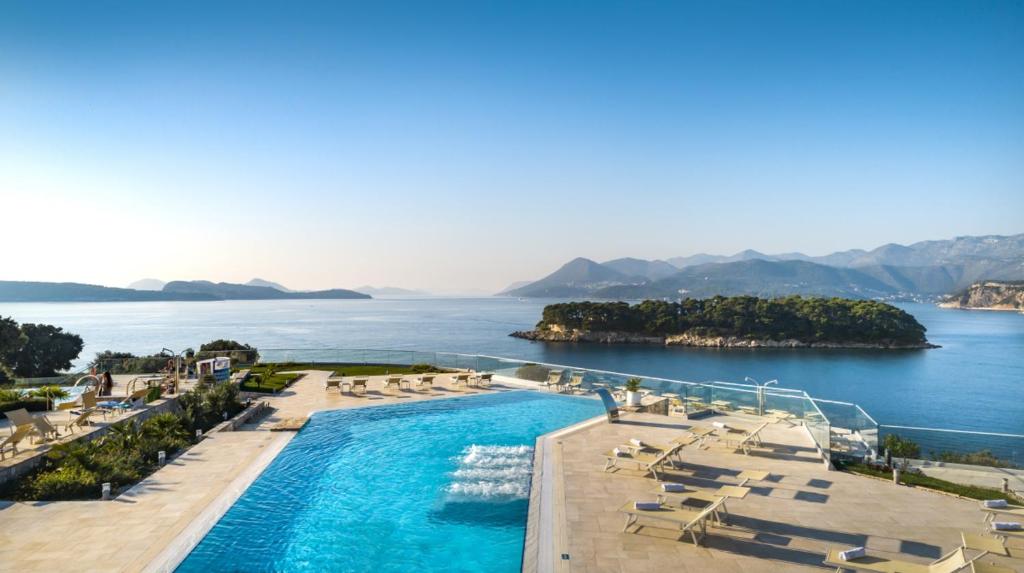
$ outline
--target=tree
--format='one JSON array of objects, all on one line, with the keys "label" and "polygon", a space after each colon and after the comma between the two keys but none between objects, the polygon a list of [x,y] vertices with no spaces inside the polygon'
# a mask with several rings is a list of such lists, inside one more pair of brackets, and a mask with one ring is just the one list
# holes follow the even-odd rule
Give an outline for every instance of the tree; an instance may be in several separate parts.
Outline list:
[{"label": "tree", "polygon": [[884,439],[883,444],[886,449],[888,449],[891,455],[902,459],[901,467],[905,470],[909,466],[908,458],[917,458],[920,454],[920,446],[915,442],[908,438],[904,438],[896,434],[887,434]]},{"label": "tree", "polygon": [[17,376],[26,377],[54,376],[59,372],[71,368],[73,360],[77,358],[81,352],[84,344],[80,336],[65,332],[62,328],[44,324],[22,324],[20,331],[24,338],[20,348],[8,351],[3,359]]}]

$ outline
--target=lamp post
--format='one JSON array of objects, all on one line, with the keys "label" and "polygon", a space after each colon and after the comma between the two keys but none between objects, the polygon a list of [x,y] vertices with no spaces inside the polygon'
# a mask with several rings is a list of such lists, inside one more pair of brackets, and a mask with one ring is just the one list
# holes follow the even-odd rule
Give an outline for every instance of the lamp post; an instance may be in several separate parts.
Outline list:
[{"label": "lamp post", "polygon": [[745,381],[753,384],[757,387],[758,407],[758,413],[761,417],[764,415],[766,403],[766,387],[772,384],[778,384],[778,380],[774,379],[761,384],[751,377],[745,377]]}]

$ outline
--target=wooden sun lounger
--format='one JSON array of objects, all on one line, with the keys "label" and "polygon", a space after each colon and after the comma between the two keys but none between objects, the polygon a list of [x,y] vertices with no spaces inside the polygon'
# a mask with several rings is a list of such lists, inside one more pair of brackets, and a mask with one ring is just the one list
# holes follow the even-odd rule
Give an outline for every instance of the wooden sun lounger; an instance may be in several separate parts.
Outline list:
[{"label": "wooden sun lounger", "polygon": [[687,486],[685,491],[671,492],[662,490],[661,483],[653,493],[659,502],[676,502],[682,504],[690,500],[695,500],[706,505],[718,502],[718,508],[713,512],[713,516],[718,524],[723,524],[720,513],[729,514],[726,504],[728,498],[744,499],[751,490],[747,487],[726,485],[720,487],[715,491]]},{"label": "wooden sun lounger", "polygon": [[402,376],[389,376],[385,379],[384,388],[386,390],[393,387],[396,389],[401,390]]},{"label": "wooden sun lounger", "polygon": [[469,384],[470,374],[466,373],[460,373],[452,376],[452,383],[455,388],[458,388],[460,385],[468,388]]},{"label": "wooden sun lounger", "polygon": [[995,521],[997,515],[1008,515],[1020,518],[1024,518],[1024,505],[1010,504],[1005,508],[986,508],[982,502],[980,505],[982,511],[986,513],[984,520],[985,523]]},{"label": "wooden sun lounger", "polygon": [[31,425],[34,429],[34,433],[43,440],[56,439],[59,435],[59,431],[43,416],[38,417],[32,416],[25,408],[22,408],[5,413],[8,418],[14,426]]},{"label": "wooden sun lounger", "polygon": [[338,377],[329,377],[325,382],[325,391],[329,391],[332,387],[338,389],[340,394],[342,378]]},{"label": "wooden sun lounger", "polygon": [[557,392],[561,392],[563,389],[563,384],[561,381],[561,379],[563,372],[559,370],[553,370],[548,373],[548,377],[545,383],[546,389],[550,390],[553,386]]},{"label": "wooden sun lounger", "polygon": [[639,519],[648,519],[678,525],[682,537],[688,532],[695,545],[699,545],[705,534],[707,519],[720,507],[721,499],[702,509],[692,509],[661,503],[659,509],[653,510],[641,510],[635,508],[635,502],[628,502],[620,508],[619,512],[627,514],[626,521],[622,532],[627,532],[630,526],[636,524]]},{"label": "wooden sun lounger", "polygon": [[98,411],[94,409],[87,409],[82,411],[65,425],[65,429],[73,433],[74,429],[76,426],[83,429],[87,424],[91,424],[90,417]]},{"label": "wooden sun lounger", "polygon": [[967,566],[971,562],[967,559],[964,547],[960,546],[951,552],[928,564],[923,564],[870,555],[843,561],[839,556],[842,550],[829,547],[826,551],[826,555],[823,564],[836,568],[836,573],[840,573],[844,570],[863,571],[882,573],[953,573]]},{"label": "wooden sun lounger", "polygon": [[7,436],[0,444],[0,459],[4,459],[5,453],[9,448],[15,456],[18,452],[17,447],[19,443],[31,434],[35,429],[34,425],[26,424],[14,426],[11,435]]},{"label": "wooden sun lounger", "polygon": [[354,378],[352,382],[351,390],[350,391],[352,395],[357,395],[357,389],[362,389],[359,391],[359,395],[365,395],[367,392],[367,388],[368,378]]},{"label": "wooden sun lounger", "polygon": [[433,382],[436,377],[435,375],[421,375],[417,380],[416,384],[418,390],[426,390],[432,388]]},{"label": "wooden sun lounger", "polygon": [[486,373],[484,374],[480,374],[474,377],[474,384],[478,387],[490,387],[492,381],[493,373]]},{"label": "wooden sun lounger", "polygon": [[[725,427],[727,444],[736,443],[735,449],[743,451],[744,455],[749,455],[750,449],[754,446],[760,446],[762,443],[759,434],[770,422],[764,422],[752,431],[744,431],[729,427]],[[742,432],[743,436],[738,441],[734,439],[729,439],[729,434],[734,434]]]},{"label": "wooden sun lounger", "polygon": [[630,446],[619,446],[619,449],[624,451],[624,454],[618,455],[613,451],[606,452],[604,456],[606,460],[604,471],[608,471],[614,468],[619,468],[618,464],[621,462],[631,463],[637,465],[638,469],[645,470],[645,474],[649,473],[653,475],[655,479],[660,479],[658,473],[658,469],[662,467],[667,463],[671,465],[670,457],[674,455],[678,449],[682,448],[681,444],[674,447],[657,453],[648,453],[632,451]]}]

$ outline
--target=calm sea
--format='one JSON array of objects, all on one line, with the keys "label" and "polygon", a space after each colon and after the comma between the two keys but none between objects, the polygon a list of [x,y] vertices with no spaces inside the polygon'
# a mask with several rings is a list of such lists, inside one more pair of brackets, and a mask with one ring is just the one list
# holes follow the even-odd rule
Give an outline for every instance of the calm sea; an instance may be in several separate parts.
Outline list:
[{"label": "calm sea", "polygon": [[450,299],[424,298],[328,301],[247,301],[207,302],[0,304],[0,314],[24,322],[52,323],[84,337],[86,344],[83,360],[104,349],[154,354],[164,347],[178,350],[218,338],[230,338],[265,348],[371,348],[478,353],[695,381],[717,380],[742,382],[747,375],[761,381],[779,378],[781,386],[803,389],[815,397],[857,402],[881,423],[1024,433],[1024,315],[1016,313],[947,310],[920,304],[901,305],[927,327],[929,339],[943,348],[922,351],[689,349],[632,346],[548,345],[509,338],[508,332],[533,326],[547,301],[497,298]]}]

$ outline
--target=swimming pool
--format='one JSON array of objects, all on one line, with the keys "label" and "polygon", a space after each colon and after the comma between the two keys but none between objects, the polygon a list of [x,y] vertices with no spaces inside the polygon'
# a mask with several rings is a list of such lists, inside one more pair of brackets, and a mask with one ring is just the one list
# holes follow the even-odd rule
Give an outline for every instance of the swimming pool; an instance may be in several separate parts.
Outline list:
[{"label": "swimming pool", "polygon": [[527,514],[533,445],[538,436],[603,413],[598,400],[526,391],[508,392],[317,413],[178,567],[177,572],[275,571],[519,571]]}]

